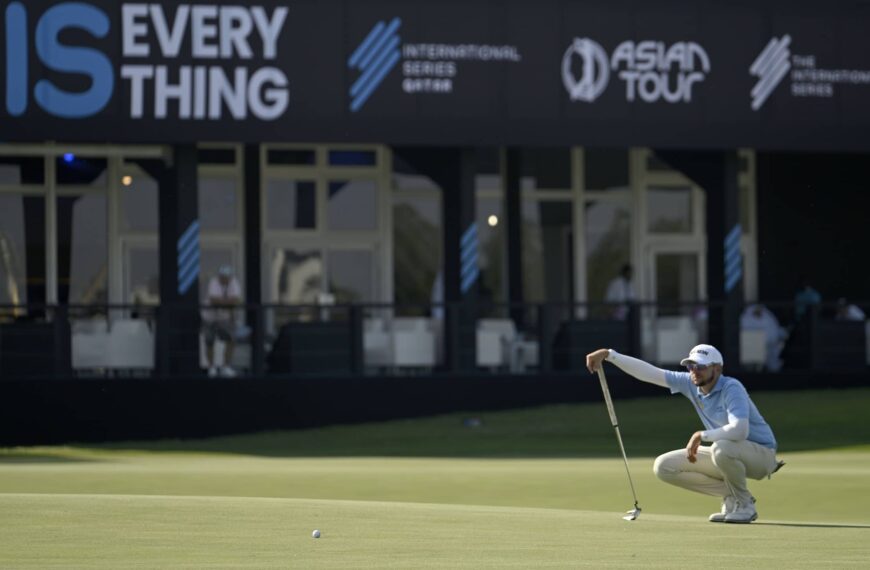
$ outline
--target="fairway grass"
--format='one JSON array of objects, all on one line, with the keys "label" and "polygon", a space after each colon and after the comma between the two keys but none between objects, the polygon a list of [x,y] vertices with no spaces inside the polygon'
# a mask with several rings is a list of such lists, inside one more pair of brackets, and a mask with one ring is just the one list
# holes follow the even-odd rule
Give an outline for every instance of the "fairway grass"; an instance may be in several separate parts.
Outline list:
[{"label": "fairway grass", "polygon": [[[681,434],[692,429],[691,419],[670,417],[670,400],[617,402],[618,408],[657,409],[666,420],[638,435],[630,421],[623,433],[629,443],[630,467],[643,512],[636,522],[623,521],[620,515],[634,505],[617,446],[600,406],[562,406],[480,415],[484,425],[473,430],[463,427],[462,415],[295,432],[277,432],[200,441],[132,443],[90,446],[0,449],[0,568],[695,568],[867,568],[870,557],[870,446],[858,442],[867,433],[862,418],[839,415],[831,421],[850,432],[843,448],[828,445],[835,437],[829,425],[797,424],[778,431],[787,466],[771,479],[751,483],[761,518],[751,525],[711,524],[705,518],[719,507],[717,500],[664,485],[652,475],[653,445],[662,451],[683,445]],[[843,394],[845,408],[866,397],[868,390]],[[838,407],[828,391],[816,398],[834,411]],[[809,434],[789,450],[789,443],[799,433]],[[322,530],[322,539],[311,538],[313,529]]]}]

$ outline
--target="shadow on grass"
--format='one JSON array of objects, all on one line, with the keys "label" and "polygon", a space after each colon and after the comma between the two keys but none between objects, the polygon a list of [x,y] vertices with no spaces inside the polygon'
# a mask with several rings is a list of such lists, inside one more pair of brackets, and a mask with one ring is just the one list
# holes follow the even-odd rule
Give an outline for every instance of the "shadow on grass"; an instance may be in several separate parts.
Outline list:
[{"label": "shadow on grass", "polygon": [[790,523],[768,522],[756,522],[752,525],[774,526],[789,527],[812,528],[818,528],[823,529],[827,528],[834,529],[841,529],[845,528],[870,530],[870,524],[837,524],[815,523]]},{"label": "shadow on grass", "polygon": [[0,450],[0,465],[15,464],[34,464],[67,463],[86,463],[99,462],[102,460],[87,458],[45,454],[15,453],[5,453]]}]

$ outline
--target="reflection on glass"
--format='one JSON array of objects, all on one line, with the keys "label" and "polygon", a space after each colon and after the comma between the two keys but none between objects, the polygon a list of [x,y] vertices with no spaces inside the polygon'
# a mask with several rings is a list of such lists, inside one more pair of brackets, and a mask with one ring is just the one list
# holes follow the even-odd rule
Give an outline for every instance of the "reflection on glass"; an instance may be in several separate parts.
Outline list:
[{"label": "reflection on glass", "polygon": [[198,205],[201,230],[205,231],[236,230],[238,209],[235,180],[230,178],[218,178],[200,177],[198,181]]},{"label": "reflection on glass", "polygon": [[442,263],[442,235],[440,194],[423,197],[396,196],[393,208],[394,276],[395,301],[399,304],[428,304],[432,297],[433,285]]},{"label": "reflection on glass", "polygon": [[120,230],[125,231],[158,232],[158,193],[159,189],[157,181],[144,174],[136,173],[131,176],[130,185],[120,187]]},{"label": "reflection on glass", "polygon": [[372,282],[373,272],[373,257],[371,252],[362,250],[330,250],[328,254],[327,272],[329,285],[328,292],[334,295],[336,303],[374,302]]},{"label": "reflection on glass", "polygon": [[66,185],[89,186],[105,188],[107,184],[107,178],[106,174],[107,162],[106,158],[79,157],[69,153],[55,158],[56,171],[56,178],[58,185]]},{"label": "reflection on glass", "polygon": [[328,161],[331,166],[376,166],[376,155],[375,151],[350,150],[330,150],[328,154]]},{"label": "reflection on glass", "polygon": [[[23,305],[29,302],[38,302],[45,299],[44,271],[45,257],[44,231],[45,217],[44,199],[40,197],[27,197],[13,193],[2,193],[0,197],[0,304],[8,304]],[[34,299],[29,294],[32,290],[36,294]]]},{"label": "reflection on glass", "polygon": [[525,298],[527,302],[568,301],[572,300],[573,252],[571,236],[572,220],[571,201],[538,201],[524,198],[522,205],[522,241],[523,245],[522,260]]},{"label": "reflection on glass", "polygon": [[314,165],[316,161],[316,154],[314,149],[267,149],[267,162],[271,165]]},{"label": "reflection on glass", "polygon": [[398,191],[417,191],[421,190],[434,191],[441,190],[437,183],[426,175],[419,172],[398,154],[393,154],[393,171],[392,180],[393,188]]},{"label": "reflection on glass", "polygon": [[569,148],[525,148],[520,151],[520,163],[521,189],[571,190],[571,160]]},{"label": "reflection on glass", "polygon": [[301,251],[285,249],[276,249],[270,261],[270,290],[277,295],[273,302],[285,304],[311,304],[316,303],[318,294],[321,290],[321,285],[323,277],[323,264],[319,251]]},{"label": "reflection on glass", "polygon": [[476,216],[479,239],[479,259],[478,264],[481,274],[481,280],[482,286],[480,292],[482,303],[491,302],[500,303],[506,300],[504,292],[505,248],[505,225],[502,213],[502,198],[478,198],[476,204]]},{"label": "reflection on glass", "polygon": [[159,258],[156,246],[130,247],[127,255],[129,266],[126,273],[128,280],[125,288],[126,294],[125,302],[141,305],[155,305],[160,303],[159,284]]},{"label": "reflection on glass", "polygon": [[266,190],[267,208],[266,223],[268,229],[280,230],[301,229],[312,229],[316,227],[316,204],[315,183],[311,181],[277,180],[268,180]]},{"label": "reflection on glass", "polygon": [[679,307],[678,303],[690,303],[697,302],[699,298],[698,279],[698,259],[696,254],[667,253],[655,255],[656,269],[656,298],[659,308],[658,314],[661,316],[686,314],[691,311],[691,307]]},{"label": "reflection on glass", "polygon": [[333,181],[329,183],[329,198],[327,206],[327,225],[328,229],[347,230],[365,230],[376,229],[378,224],[377,215],[377,182],[369,180],[356,180],[352,181]]},{"label": "reflection on glass", "polygon": [[23,157],[16,157],[4,156],[0,158],[0,184],[5,185],[40,185],[44,184],[44,171],[45,159],[39,156]]},{"label": "reflection on glass", "polygon": [[105,195],[88,194],[80,196],[63,196],[57,198],[58,286],[58,298],[61,303],[78,304],[99,304],[107,302],[108,264],[107,201]]},{"label": "reflection on glass", "polygon": [[587,201],[585,211],[586,264],[587,286],[587,299],[592,302],[604,301],[609,282],[619,275],[621,268],[630,261],[630,240],[631,218],[630,208],[622,204],[606,201]]},{"label": "reflection on glass", "polygon": [[589,191],[627,190],[629,183],[629,156],[628,149],[602,149],[588,148],[584,150],[585,189]]},{"label": "reflection on glass", "polygon": [[648,231],[652,233],[692,233],[692,204],[690,187],[649,187],[647,191],[647,209]]}]

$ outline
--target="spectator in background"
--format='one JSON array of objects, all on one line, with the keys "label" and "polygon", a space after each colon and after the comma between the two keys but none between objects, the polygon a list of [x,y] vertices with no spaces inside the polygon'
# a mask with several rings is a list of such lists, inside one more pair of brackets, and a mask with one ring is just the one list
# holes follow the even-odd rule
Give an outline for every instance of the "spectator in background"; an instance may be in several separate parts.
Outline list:
[{"label": "spectator in background", "polygon": [[747,307],[741,316],[741,330],[762,330],[765,335],[765,352],[766,356],[765,367],[768,371],[776,372],[781,370],[783,363],[780,357],[784,342],[787,336],[786,330],[782,327],[773,313],[761,304],[755,304]]},{"label": "spectator in background", "polygon": [[821,294],[813,288],[806,277],[801,278],[801,285],[796,294],[794,299],[795,307],[795,322],[800,322],[810,307],[821,303]]},{"label": "spectator in background", "polygon": [[836,320],[845,321],[862,321],[866,320],[866,315],[858,306],[848,303],[845,298],[839,298],[837,304],[837,311],[835,317]]},{"label": "spectator in background", "polygon": [[[233,268],[229,265],[222,265],[218,270],[217,274],[211,278],[208,285],[206,303],[213,308],[203,311],[204,331],[207,363],[209,367],[209,376],[213,377],[219,375],[229,377],[237,376],[235,372],[230,366],[234,347],[235,313],[233,309],[241,303],[241,290],[239,282],[234,275]],[[218,368],[215,364],[214,357],[214,346],[216,339],[220,339],[225,345],[222,367]]]},{"label": "spectator in background", "polygon": [[613,279],[609,284],[606,291],[605,298],[605,302],[616,304],[611,311],[612,318],[619,320],[626,320],[629,310],[629,304],[635,300],[635,295],[631,281],[633,273],[633,269],[630,264],[626,264],[621,268],[620,275]]}]

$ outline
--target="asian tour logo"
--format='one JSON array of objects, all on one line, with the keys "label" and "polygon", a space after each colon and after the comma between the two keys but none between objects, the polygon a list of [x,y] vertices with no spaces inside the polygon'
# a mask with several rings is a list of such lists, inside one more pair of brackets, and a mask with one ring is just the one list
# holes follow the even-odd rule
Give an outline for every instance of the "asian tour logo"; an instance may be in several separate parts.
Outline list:
[{"label": "asian tour logo", "polygon": [[[609,64],[607,54],[600,44],[588,38],[576,38],[566,51],[562,60],[562,71],[563,81],[572,101],[593,102],[605,89],[609,80]],[[575,57],[579,57],[582,61],[582,76],[578,78],[573,74],[572,65]]]},{"label": "asian tour logo", "polygon": [[[644,102],[690,103],[692,99],[694,84],[704,81],[711,68],[709,57],[702,46],[694,42],[679,42],[669,45],[660,41],[624,41],[610,54],[597,42],[588,38],[575,38],[563,55],[561,68],[563,83],[572,101],[592,103],[606,90],[612,70],[625,84],[625,96],[628,103],[639,99]],[[579,75],[574,72],[578,63],[582,70]]]},{"label": "asian tour logo", "polygon": [[353,84],[350,89],[351,103],[350,107],[351,111],[356,112],[360,109],[401,58],[399,46],[400,38],[397,33],[401,23],[401,19],[397,17],[391,20],[389,24],[379,21],[348,59],[348,67],[359,70],[362,74]]}]

